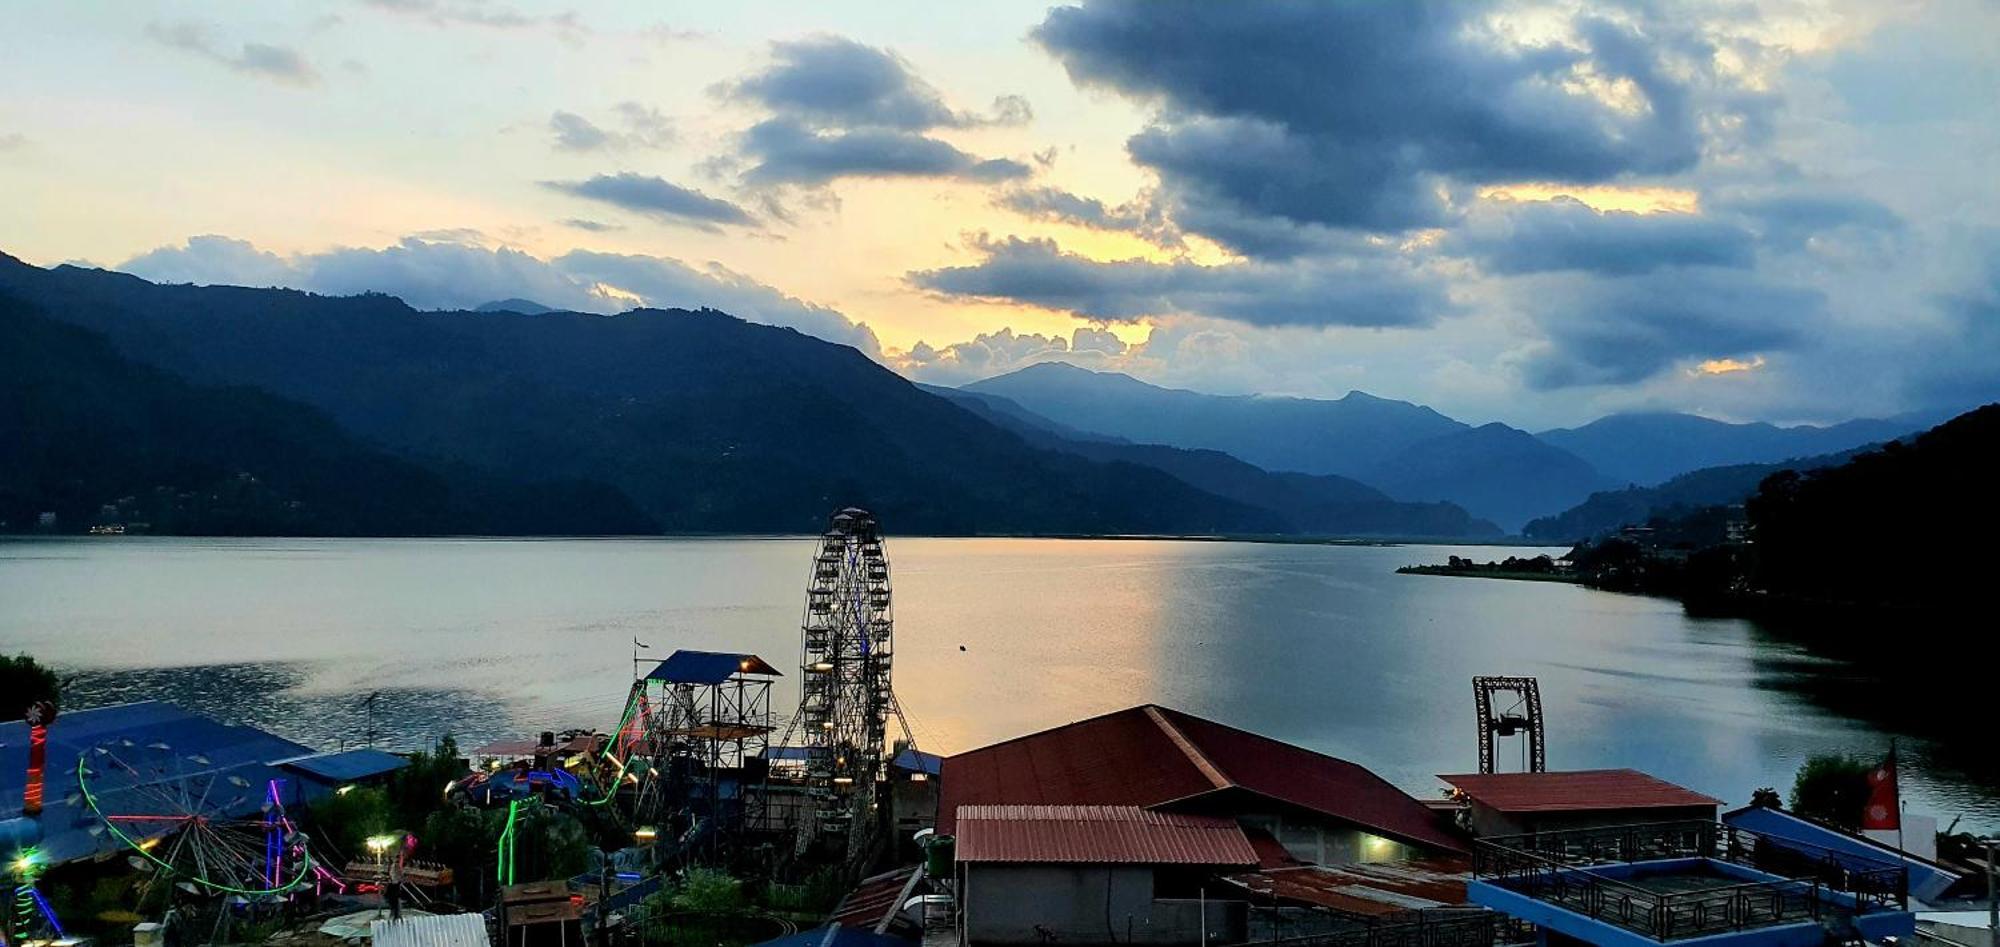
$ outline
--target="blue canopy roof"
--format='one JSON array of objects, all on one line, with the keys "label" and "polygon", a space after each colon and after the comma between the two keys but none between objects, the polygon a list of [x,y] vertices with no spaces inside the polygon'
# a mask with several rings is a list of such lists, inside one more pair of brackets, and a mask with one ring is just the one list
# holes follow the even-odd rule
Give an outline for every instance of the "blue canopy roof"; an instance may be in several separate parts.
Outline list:
[{"label": "blue canopy roof", "polygon": [[348,783],[395,771],[408,765],[408,760],[398,755],[373,748],[359,748],[351,750],[316,754],[279,762],[283,767],[332,783]]},{"label": "blue canopy roof", "polygon": [[677,650],[646,675],[647,679],[672,683],[719,684],[740,673],[759,675],[780,676],[780,672],[756,655],[686,650]]},{"label": "blue canopy roof", "polygon": [[[79,759],[88,760],[92,792],[108,807],[134,792],[140,778],[109,763],[115,758],[145,772],[145,782],[156,786],[195,779],[212,788],[202,805],[213,814],[241,817],[261,811],[271,779],[286,779],[289,775],[269,762],[310,755],[312,749],[256,728],[224,724],[163,702],[150,701],[107,707],[63,712],[48,729],[40,851],[51,864],[116,852],[124,844],[104,829],[85,801],[77,780]],[[0,820],[19,816],[27,763],[29,732],[25,722],[0,723]]]}]

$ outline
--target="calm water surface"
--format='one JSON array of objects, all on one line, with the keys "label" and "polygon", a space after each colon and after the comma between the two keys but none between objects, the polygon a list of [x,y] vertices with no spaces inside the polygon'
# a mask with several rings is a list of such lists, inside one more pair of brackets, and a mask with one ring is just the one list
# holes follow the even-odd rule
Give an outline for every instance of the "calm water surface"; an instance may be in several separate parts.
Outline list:
[{"label": "calm water surface", "polygon": [[[1479,673],[1539,676],[1548,718],[1551,768],[1635,766],[1739,804],[1759,785],[1786,788],[1799,761],[1818,751],[1883,752],[1890,737],[1877,725],[1837,714],[1843,674],[1740,621],[1689,619],[1674,602],[1548,584],[1394,575],[1395,566],[1491,551],[1440,546],[1358,547],[1189,542],[895,538],[889,542],[895,591],[898,688],[921,746],[947,753],[1150,700],[1361,762],[1415,794],[1437,793],[1435,775],[1477,768],[1469,678]],[[378,691],[374,723],[390,744],[418,746],[447,729],[470,741],[570,726],[612,727],[630,680],[635,636],[659,659],[676,647],[758,652],[780,668],[794,667],[811,539],[709,539],[544,541],[75,539],[0,542],[0,651],[28,651],[73,673],[72,705],[159,697],[329,748],[360,740],[369,723],[360,699]],[[1910,808],[2000,828],[2000,800],[1986,779],[1949,768],[1962,751],[1904,737]],[[777,703],[796,703],[796,675],[787,675]]]}]

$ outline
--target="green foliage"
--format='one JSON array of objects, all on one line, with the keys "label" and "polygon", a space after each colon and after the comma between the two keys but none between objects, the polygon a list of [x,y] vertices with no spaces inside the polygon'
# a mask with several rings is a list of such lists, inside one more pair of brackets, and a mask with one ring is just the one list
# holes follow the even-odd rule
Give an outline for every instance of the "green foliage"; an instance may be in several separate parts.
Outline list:
[{"label": "green foliage", "polygon": [[431,814],[442,806],[445,786],[452,781],[467,774],[468,769],[451,734],[444,734],[434,749],[411,754],[408,765],[392,774],[388,782],[388,792],[397,827],[413,829],[424,824]]},{"label": "green foliage", "polygon": [[0,720],[18,720],[29,706],[40,700],[56,701],[59,695],[60,681],[53,671],[41,665],[32,656],[20,654],[12,657],[0,655],[0,695],[6,695],[6,703],[0,706]]},{"label": "green foliage", "polygon": [[679,886],[671,894],[669,902],[675,910],[710,913],[732,913],[744,909],[748,903],[741,881],[719,869],[697,867],[689,869],[684,875]]},{"label": "green foliage", "polygon": [[[518,883],[568,878],[581,873],[589,867],[591,847],[588,833],[580,821],[571,814],[546,806],[527,806],[523,805],[516,825],[515,870]],[[505,809],[495,811],[496,820],[491,823],[496,839],[505,822]]]},{"label": "green foliage", "polygon": [[485,900],[483,896],[495,867],[497,838],[504,821],[504,811],[495,820],[493,815],[471,807],[442,806],[429,814],[421,825],[417,858],[453,868],[455,893],[461,904],[478,904]]},{"label": "green foliage", "polygon": [[334,855],[341,859],[355,858],[365,852],[365,841],[368,837],[385,834],[398,826],[392,825],[393,811],[387,791],[374,787],[358,787],[343,793],[329,796],[313,802],[305,816],[305,821],[314,836],[332,848]]},{"label": "green foliage", "polygon": [[1854,756],[1838,754],[1812,756],[1798,769],[1790,796],[1790,807],[1796,814],[1825,821],[1850,830],[1859,828],[1862,814],[1870,793],[1867,779],[1876,764]]},{"label": "green foliage", "polygon": [[773,912],[808,915],[818,917],[830,912],[848,888],[838,867],[824,867],[816,870],[799,885],[786,885],[772,882],[767,887],[762,903]]}]

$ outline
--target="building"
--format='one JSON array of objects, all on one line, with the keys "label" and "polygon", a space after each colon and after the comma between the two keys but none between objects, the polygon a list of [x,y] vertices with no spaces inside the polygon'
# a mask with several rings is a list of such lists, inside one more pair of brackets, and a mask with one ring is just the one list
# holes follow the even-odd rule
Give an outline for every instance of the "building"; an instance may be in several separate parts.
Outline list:
[{"label": "building", "polygon": [[1201,944],[1208,939],[1231,944],[1244,940],[1245,906],[1241,901],[1206,900],[1203,883],[1215,873],[1254,866],[1259,858],[1237,822],[1221,816],[1151,811],[1129,805],[967,805],[956,809],[956,883],[961,931],[966,941],[977,944]]},{"label": "building", "polygon": [[1553,831],[1480,838],[1475,844],[1473,875],[1467,890],[1472,902],[1536,926],[1543,945],[1591,944],[1618,947],[1685,942],[1710,947],[1805,947],[1910,936],[1916,927],[1907,900],[1908,872],[1896,861],[1831,849],[1710,821],[1693,820]]},{"label": "building", "polygon": [[966,806],[1121,806],[1184,814],[1222,816],[1273,839],[1292,859],[1311,864],[1398,861],[1413,857],[1467,851],[1467,843],[1443,816],[1357,764],[1160,706],[1142,705],[947,757],[942,764],[938,833],[955,835],[957,814]]},{"label": "building", "polygon": [[1455,789],[1465,805],[1469,826],[1475,836],[1497,836],[1655,822],[1694,820],[1715,822],[1720,800],[1632,769],[1446,775],[1438,777]]}]

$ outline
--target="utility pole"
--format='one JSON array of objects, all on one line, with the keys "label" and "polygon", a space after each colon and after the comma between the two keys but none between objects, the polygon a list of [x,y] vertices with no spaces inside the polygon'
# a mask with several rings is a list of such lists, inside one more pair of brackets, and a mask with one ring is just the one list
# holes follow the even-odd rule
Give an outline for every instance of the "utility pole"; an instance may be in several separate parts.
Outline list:
[{"label": "utility pole", "polygon": [[2000,889],[2000,866],[1995,865],[1996,846],[2000,844],[2000,836],[1990,836],[1984,839],[1986,854],[1986,869],[1989,905],[1989,947],[2000,947]]}]

